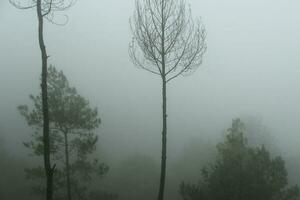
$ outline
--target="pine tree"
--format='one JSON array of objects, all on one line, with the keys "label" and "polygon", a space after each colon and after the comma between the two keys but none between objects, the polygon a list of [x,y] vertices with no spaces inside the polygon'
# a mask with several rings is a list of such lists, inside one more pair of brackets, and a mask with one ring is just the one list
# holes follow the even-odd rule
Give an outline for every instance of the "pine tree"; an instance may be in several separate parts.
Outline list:
[{"label": "pine tree", "polygon": [[[89,103],[85,98],[78,94],[76,89],[70,86],[66,77],[62,71],[57,71],[53,65],[48,68],[48,89],[50,140],[50,148],[53,162],[57,163],[54,180],[54,199],[81,199],[88,196],[89,190],[88,185],[92,180],[93,175],[103,176],[108,171],[108,167],[94,158],[92,160],[92,155],[95,151],[98,138],[94,131],[99,127],[101,121],[96,108],[91,108]],[[23,144],[33,151],[34,155],[39,156],[43,156],[43,138],[41,132],[43,122],[42,105],[41,95],[36,96],[30,95],[30,98],[33,102],[33,108],[30,110],[26,104],[18,107],[21,115],[25,117],[27,124],[35,130],[31,141]],[[40,165],[38,168],[26,169],[27,177],[33,180],[42,180],[45,178],[43,169]],[[38,193],[43,193],[45,188],[43,184],[38,184],[33,189]]]},{"label": "pine tree", "polygon": [[199,184],[191,184],[181,183],[180,192],[183,200],[200,200],[204,199],[209,200],[254,200],[295,200],[299,199],[299,190],[297,186],[288,187],[287,173],[284,160],[279,156],[273,158],[264,146],[254,147],[249,147],[245,136],[245,125],[238,119],[233,120],[232,127],[228,129],[225,141],[217,145],[218,153],[218,159],[212,166],[202,169],[202,178]]}]

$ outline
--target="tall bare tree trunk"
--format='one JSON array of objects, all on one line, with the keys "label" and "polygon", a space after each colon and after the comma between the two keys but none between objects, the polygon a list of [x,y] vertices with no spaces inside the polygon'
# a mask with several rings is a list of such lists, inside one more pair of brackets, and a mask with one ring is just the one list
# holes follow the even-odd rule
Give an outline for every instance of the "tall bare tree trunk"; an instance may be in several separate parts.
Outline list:
[{"label": "tall bare tree trunk", "polygon": [[158,200],[163,200],[164,198],[165,181],[166,173],[166,168],[167,140],[167,110],[166,105],[167,107],[166,98],[166,84],[167,84],[166,80],[165,51],[165,26],[164,5],[164,0],[162,0],[161,3],[162,4],[161,9],[161,17],[162,21],[161,26],[162,33],[161,42],[161,47],[162,67],[162,71],[161,75],[162,79],[162,118],[163,122],[162,133],[162,147],[161,164],[160,185],[159,187]]},{"label": "tall bare tree trunk", "polygon": [[48,102],[47,81],[47,60],[48,58],[45,45],[44,43],[43,32],[43,17],[41,5],[41,0],[37,0],[37,8],[38,26],[38,30],[39,44],[41,52],[42,62],[42,81],[41,85],[42,95],[42,99],[43,121],[43,133],[44,155],[44,165],[46,177],[46,199],[49,200],[53,200],[53,176],[54,168],[51,167],[50,154],[50,142],[49,121],[49,113]]},{"label": "tall bare tree trunk", "polygon": [[163,123],[162,132],[161,169],[158,195],[157,200],[164,200],[164,194],[166,174],[167,148],[167,83],[183,74],[188,74],[201,65],[203,55],[206,49],[205,36],[206,38],[205,30],[199,21],[195,22],[193,21],[190,9],[186,10],[186,2],[183,0],[136,0],[136,8],[131,25],[133,36],[133,40],[129,47],[129,54],[134,64],[139,67],[145,70],[161,77],[162,81],[162,119]]},{"label": "tall bare tree trunk", "polygon": [[71,189],[70,174],[69,158],[69,151],[68,134],[66,133],[64,133],[65,141],[65,152],[66,164],[65,168],[66,166],[66,170],[67,186],[67,194],[68,200],[71,200],[72,198],[71,193]]},{"label": "tall bare tree trunk", "polygon": [[166,158],[167,150],[167,112],[166,91],[166,83],[167,85],[166,76],[165,53],[165,26],[164,5],[164,0],[162,0],[161,3],[161,29],[162,33],[161,42],[161,51],[162,63],[161,61],[162,67],[161,65],[162,69],[161,75],[162,79],[162,118],[163,122],[162,133],[162,147],[161,164],[160,185],[159,187],[158,200],[163,200],[164,198],[165,181],[166,173],[166,162],[167,156]]},{"label": "tall bare tree trunk", "polygon": [[167,111],[166,86],[166,81],[165,77],[163,77],[162,82],[162,117],[163,121],[162,136],[162,150],[161,165],[160,184],[158,198],[158,200],[163,200],[164,198],[165,179],[166,175],[166,171],[167,145]]}]

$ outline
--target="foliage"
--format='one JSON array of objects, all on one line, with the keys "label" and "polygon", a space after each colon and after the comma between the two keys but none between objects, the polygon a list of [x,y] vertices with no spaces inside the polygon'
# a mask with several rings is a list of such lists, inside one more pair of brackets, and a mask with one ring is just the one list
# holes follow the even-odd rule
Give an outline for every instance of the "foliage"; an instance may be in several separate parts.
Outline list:
[{"label": "foliage", "polygon": [[[108,171],[108,167],[104,164],[100,163],[97,159],[90,158],[95,151],[98,138],[93,131],[99,126],[100,122],[97,109],[90,108],[89,102],[83,97],[78,94],[75,88],[70,86],[67,79],[62,71],[57,71],[53,65],[48,68],[48,95],[49,109],[50,131],[50,141],[51,159],[56,165],[54,180],[55,199],[65,199],[66,187],[70,187],[75,199],[85,199],[88,195],[88,185],[92,180],[93,175],[102,176]],[[43,156],[43,139],[42,134],[43,120],[41,95],[36,96],[30,95],[30,99],[34,102],[31,111],[27,105],[23,105],[18,107],[21,114],[25,119],[28,125],[34,129],[34,133],[31,141],[23,144],[28,148],[32,150],[34,155],[39,156]],[[45,190],[45,185],[41,184],[45,177],[42,166],[31,169],[26,169],[27,178],[35,181],[39,179],[41,182],[34,187],[35,193],[43,193]],[[67,177],[68,173],[70,178],[69,183]]]},{"label": "foliage", "polygon": [[182,183],[180,187],[180,194],[184,200],[199,200],[203,199],[214,200],[254,200],[294,200],[299,199],[299,191],[298,186],[288,187],[287,172],[285,168],[285,163],[282,158],[278,156],[274,158],[271,157],[269,152],[264,146],[254,147],[249,147],[246,138],[244,137],[245,127],[243,123],[238,119],[233,120],[232,127],[228,129],[225,141],[217,146],[219,156],[216,162],[209,167],[203,168],[202,173],[202,179],[198,185]]}]

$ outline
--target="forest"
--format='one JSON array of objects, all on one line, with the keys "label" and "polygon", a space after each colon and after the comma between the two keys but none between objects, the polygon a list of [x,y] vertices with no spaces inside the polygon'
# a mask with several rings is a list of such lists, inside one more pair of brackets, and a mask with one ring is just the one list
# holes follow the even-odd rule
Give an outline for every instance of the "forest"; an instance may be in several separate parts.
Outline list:
[{"label": "forest", "polygon": [[0,111],[0,200],[186,200],[300,200],[299,178],[300,160],[299,113],[300,59],[297,53],[300,46],[298,39],[300,28],[297,24],[300,15],[297,9],[300,5],[297,1],[249,0],[242,1],[234,0],[223,1],[211,0],[93,0],[89,1],[73,0],[0,0],[0,88],[1,94]]}]

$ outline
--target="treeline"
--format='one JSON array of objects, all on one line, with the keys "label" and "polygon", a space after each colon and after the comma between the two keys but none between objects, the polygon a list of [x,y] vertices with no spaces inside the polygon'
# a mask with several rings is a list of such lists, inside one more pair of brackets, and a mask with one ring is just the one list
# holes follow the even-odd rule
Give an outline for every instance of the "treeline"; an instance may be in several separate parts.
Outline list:
[{"label": "treeline", "polygon": [[[200,138],[191,140],[175,160],[170,161],[170,165],[167,169],[168,175],[166,191],[166,199],[198,200],[207,199],[265,199],[275,200],[284,199],[289,200],[299,199],[299,190],[297,186],[288,184],[288,171],[286,167],[284,158],[278,156],[279,150],[272,152],[268,149],[275,149],[276,144],[263,145],[266,138],[271,138],[267,131],[261,132],[261,124],[248,121],[244,123],[239,119],[235,119],[225,133],[220,133],[223,139],[216,144]],[[103,176],[92,175],[87,179],[83,176],[75,176],[75,172],[71,174],[72,199],[93,199],[103,200],[118,199],[122,200],[155,199],[159,174],[159,162],[153,158],[144,154],[137,154],[126,158],[116,164],[109,166],[105,166],[105,174],[99,173]],[[0,170],[5,174],[0,180],[1,199],[42,199],[42,189],[36,189],[37,186],[43,187],[44,174],[35,167],[29,168],[34,165],[28,163],[28,159],[23,160],[12,158],[2,147],[1,152],[1,163]],[[55,199],[66,199],[68,190],[65,165],[57,166],[60,177],[54,183],[55,188],[54,195]],[[102,152],[95,152],[86,156],[86,162],[92,162]],[[87,173],[91,172],[86,169],[81,169]],[[17,194],[14,189],[19,190]],[[78,191],[82,196],[77,195]],[[23,144],[28,147],[27,143]],[[36,173],[32,173],[37,169]]]}]

